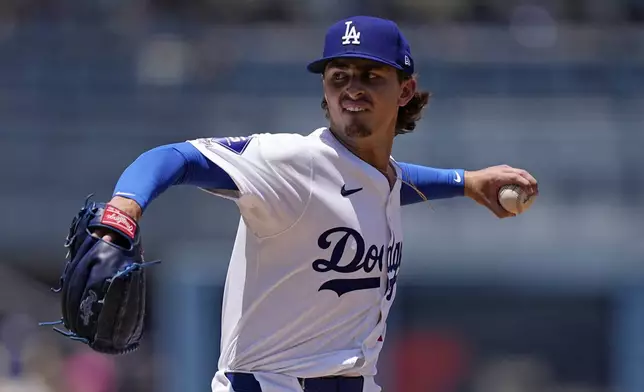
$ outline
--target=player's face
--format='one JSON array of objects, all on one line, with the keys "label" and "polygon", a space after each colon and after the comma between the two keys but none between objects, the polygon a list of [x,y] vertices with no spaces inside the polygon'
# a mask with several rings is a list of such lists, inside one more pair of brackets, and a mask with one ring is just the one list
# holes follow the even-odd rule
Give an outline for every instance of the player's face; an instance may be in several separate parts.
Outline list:
[{"label": "player's face", "polygon": [[404,100],[405,90],[405,83],[400,82],[397,72],[394,68],[374,61],[359,59],[338,59],[329,63],[323,76],[323,82],[325,98],[327,102],[331,126],[334,131],[342,133],[349,138],[367,137],[381,129],[390,130],[394,128],[399,106],[404,106],[408,100]]}]

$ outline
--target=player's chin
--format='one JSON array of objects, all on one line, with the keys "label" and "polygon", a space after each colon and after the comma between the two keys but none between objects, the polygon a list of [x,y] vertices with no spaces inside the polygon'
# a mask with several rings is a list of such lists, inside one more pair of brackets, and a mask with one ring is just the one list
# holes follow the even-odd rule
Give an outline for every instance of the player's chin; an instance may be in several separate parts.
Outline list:
[{"label": "player's chin", "polygon": [[344,128],[345,133],[348,137],[359,138],[368,137],[372,135],[372,131],[371,127],[364,122],[360,121],[351,121],[346,124]]}]

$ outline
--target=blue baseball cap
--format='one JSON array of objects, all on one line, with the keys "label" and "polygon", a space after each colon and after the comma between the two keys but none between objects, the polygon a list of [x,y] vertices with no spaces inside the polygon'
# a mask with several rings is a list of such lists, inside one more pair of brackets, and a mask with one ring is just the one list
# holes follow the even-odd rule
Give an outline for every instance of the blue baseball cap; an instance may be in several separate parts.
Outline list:
[{"label": "blue baseball cap", "polygon": [[358,58],[371,60],[391,66],[408,74],[412,74],[414,70],[414,64],[411,54],[411,47],[394,21],[368,16],[355,16],[337,22],[329,28],[326,34],[323,53],[323,57],[310,63],[307,68],[310,72],[319,74],[323,73],[328,62],[338,58]]}]

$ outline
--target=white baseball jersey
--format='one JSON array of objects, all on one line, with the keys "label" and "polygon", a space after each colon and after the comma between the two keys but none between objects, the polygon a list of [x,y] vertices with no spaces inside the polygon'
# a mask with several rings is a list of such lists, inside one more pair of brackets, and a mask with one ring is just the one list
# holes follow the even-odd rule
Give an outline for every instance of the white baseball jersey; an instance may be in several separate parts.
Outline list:
[{"label": "white baseball jersey", "polygon": [[[351,152],[325,127],[305,136],[294,134],[259,134],[248,137],[199,139],[190,141],[209,159],[227,172],[240,190],[234,198],[242,213],[227,276],[223,302],[220,371],[237,371],[305,378],[335,375],[362,375],[371,380],[376,373],[376,364],[386,332],[386,320],[396,292],[396,280],[401,259],[402,235],[400,216],[400,179],[391,188],[386,176]],[[215,376],[212,390],[227,391],[225,378]],[[300,390],[295,382],[293,389],[263,387],[264,391]],[[378,386],[366,387],[364,391],[378,391]],[[401,169],[391,159],[399,178]]]}]

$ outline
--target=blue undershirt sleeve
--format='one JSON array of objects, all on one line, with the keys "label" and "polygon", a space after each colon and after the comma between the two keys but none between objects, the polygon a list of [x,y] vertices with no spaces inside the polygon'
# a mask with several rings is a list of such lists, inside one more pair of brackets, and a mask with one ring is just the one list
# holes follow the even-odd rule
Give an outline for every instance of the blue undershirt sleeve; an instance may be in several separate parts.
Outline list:
[{"label": "blue undershirt sleeve", "polygon": [[[120,196],[133,199],[145,210],[149,203],[173,185],[186,184],[211,189],[237,190],[236,185],[228,174],[221,168],[208,159],[192,145],[186,141],[157,147],[142,154],[123,172],[114,189],[113,196]],[[462,196],[464,192],[463,169],[440,169],[405,163],[399,163],[402,170],[403,183],[401,190],[401,205],[406,205],[422,202],[422,197],[411,187],[404,182],[413,184],[428,200],[432,200]]]},{"label": "blue undershirt sleeve", "polygon": [[208,159],[191,144],[187,142],[183,142],[160,146],[145,152],[127,167],[119,179],[113,192],[113,196],[119,196],[132,199],[138,203],[144,211],[150,202],[171,186],[183,184],[212,189],[238,190],[236,185],[228,174],[221,168]]},{"label": "blue undershirt sleeve", "polygon": [[464,195],[464,169],[440,169],[417,165],[406,163],[398,163],[402,170],[402,175],[403,183],[401,187],[401,205],[408,205],[424,201],[417,191],[406,183],[413,184],[419,191],[423,193],[428,200],[433,200],[456,197]]}]

